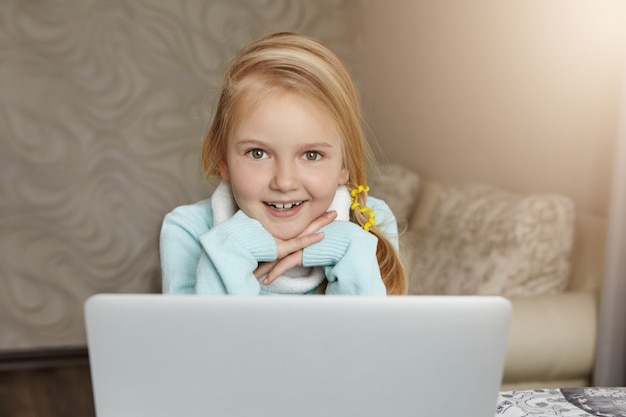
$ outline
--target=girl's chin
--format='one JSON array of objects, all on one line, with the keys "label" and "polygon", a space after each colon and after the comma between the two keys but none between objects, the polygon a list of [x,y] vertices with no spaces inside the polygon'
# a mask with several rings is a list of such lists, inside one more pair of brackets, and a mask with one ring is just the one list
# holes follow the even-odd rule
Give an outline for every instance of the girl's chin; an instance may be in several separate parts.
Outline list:
[{"label": "girl's chin", "polygon": [[263,225],[274,238],[282,240],[289,240],[297,237],[304,232],[304,228],[287,228],[274,225],[271,226]]},{"label": "girl's chin", "polygon": [[274,238],[279,239],[285,241],[290,240],[299,236],[301,232],[297,233],[285,233],[284,231],[280,232],[276,232],[270,231],[270,233]]}]

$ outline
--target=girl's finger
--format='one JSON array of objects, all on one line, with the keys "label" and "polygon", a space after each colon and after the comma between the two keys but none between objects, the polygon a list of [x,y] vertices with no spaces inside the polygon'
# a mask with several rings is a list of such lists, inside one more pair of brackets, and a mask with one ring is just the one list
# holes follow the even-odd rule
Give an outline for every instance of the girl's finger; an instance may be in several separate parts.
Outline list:
[{"label": "girl's finger", "polygon": [[302,250],[290,254],[274,264],[272,269],[267,275],[267,277],[263,280],[263,284],[268,285],[272,283],[276,279],[290,269],[302,265]]},{"label": "girl's finger", "polygon": [[255,270],[254,275],[257,279],[269,273],[273,268],[276,263],[276,261],[272,262],[261,262]]},{"label": "girl's finger", "polygon": [[310,234],[283,241],[277,239],[278,259],[279,261],[291,254],[294,253],[322,240],[324,235],[321,231],[320,233]]},{"label": "girl's finger", "polygon": [[337,212],[333,210],[333,211],[326,212],[311,222],[299,236],[304,236],[310,234],[316,233],[323,227],[331,223],[335,220],[337,216]]}]

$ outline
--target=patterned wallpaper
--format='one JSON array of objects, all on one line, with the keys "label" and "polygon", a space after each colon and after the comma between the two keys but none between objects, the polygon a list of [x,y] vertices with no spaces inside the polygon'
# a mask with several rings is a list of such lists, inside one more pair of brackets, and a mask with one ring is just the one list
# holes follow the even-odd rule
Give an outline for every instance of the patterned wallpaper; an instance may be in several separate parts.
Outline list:
[{"label": "patterned wallpaper", "polygon": [[158,235],[163,215],[177,205],[202,199],[210,192],[199,171],[198,150],[225,64],[242,45],[269,31],[290,30],[305,33],[327,42],[352,66],[362,45],[361,13],[365,0],[255,0],[251,1],[157,0],[71,0],[59,1],[3,0],[0,4],[0,351],[85,345],[82,306],[88,295],[99,292],[159,292],[160,286]]}]

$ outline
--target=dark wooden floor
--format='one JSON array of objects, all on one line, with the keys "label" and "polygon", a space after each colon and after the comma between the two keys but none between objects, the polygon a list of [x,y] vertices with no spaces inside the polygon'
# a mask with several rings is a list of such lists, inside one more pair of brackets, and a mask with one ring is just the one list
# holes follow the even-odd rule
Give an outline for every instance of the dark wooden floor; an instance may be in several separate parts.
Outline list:
[{"label": "dark wooden floor", "polygon": [[13,417],[90,417],[95,416],[92,388],[88,365],[73,365],[62,367],[51,367],[40,369],[6,370],[0,371],[0,416]]}]

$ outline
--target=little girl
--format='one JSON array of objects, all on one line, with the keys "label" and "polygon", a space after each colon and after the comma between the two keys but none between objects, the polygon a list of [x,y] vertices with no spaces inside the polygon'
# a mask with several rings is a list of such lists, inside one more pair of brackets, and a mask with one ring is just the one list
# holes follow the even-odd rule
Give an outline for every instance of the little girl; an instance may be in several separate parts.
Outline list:
[{"label": "little girl", "polygon": [[334,53],[314,40],[290,33],[277,33],[264,37],[241,50],[229,67],[214,118],[203,144],[202,155],[203,168],[208,177],[221,176],[221,181],[210,199],[177,208],[166,216],[162,226],[160,243],[164,293],[233,294],[343,294],[368,295],[404,294],[407,286],[398,254],[398,235],[396,221],[388,206],[381,200],[367,196],[366,167],[370,152],[361,127],[361,116],[355,87],[345,67]]}]

